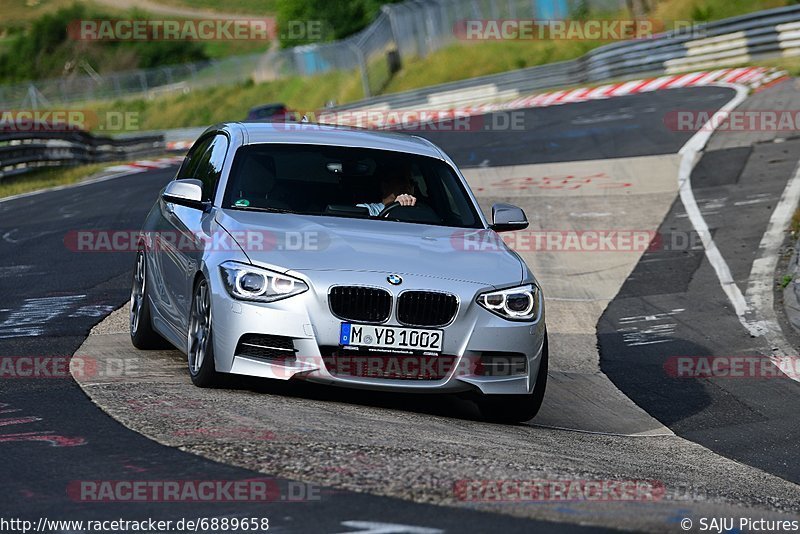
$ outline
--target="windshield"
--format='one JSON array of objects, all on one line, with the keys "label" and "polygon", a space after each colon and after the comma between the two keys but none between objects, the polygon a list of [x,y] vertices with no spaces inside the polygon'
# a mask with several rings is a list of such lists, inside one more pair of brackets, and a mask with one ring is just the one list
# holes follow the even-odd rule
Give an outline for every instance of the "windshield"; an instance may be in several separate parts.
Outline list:
[{"label": "windshield", "polygon": [[373,149],[312,145],[255,144],[240,148],[235,155],[222,206],[229,209],[277,211],[309,215],[319,215],[394,221],[456,227],[478,228],[483,227],[476,210],[454,170],[445,162],[435,158]]}]

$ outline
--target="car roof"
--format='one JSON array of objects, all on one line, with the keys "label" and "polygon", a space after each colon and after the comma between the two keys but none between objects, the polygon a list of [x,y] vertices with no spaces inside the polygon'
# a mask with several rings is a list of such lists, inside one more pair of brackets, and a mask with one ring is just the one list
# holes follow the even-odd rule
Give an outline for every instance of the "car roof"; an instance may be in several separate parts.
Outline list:
[{"label": "car roof", "polygon": [[226,130],[232,133],[237,129],[242,134],[243,140],[242,145],[248,145],[264,143],[332,145],[395,151],[443,159],[442,154],[434,144],[422,138],[404,133],[369,130],[343,126],[327,125],[312,123],[283,122],[267,123],[235,122],[237,123],[225,123],[212,127],[207,130]]}]

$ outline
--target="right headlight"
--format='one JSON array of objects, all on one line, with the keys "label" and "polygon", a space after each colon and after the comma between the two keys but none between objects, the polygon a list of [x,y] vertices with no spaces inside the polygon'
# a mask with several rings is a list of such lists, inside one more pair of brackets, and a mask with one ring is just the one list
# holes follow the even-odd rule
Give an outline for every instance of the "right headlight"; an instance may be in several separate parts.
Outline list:
[{"label": "right headlight", "polygon": [[496,291],[487,292],[479,295],[477,301],[482,307],[499,316],[511,320],[531,320],[539,317],[540,299],[540,289],[534,284],[528,284],[523,286]]},{"label": "right headlight", "polygon": [[232,261],[228,261],[220,265],[223,280],[228,291],[232,296],[238,299],[265,302],[272,302],[290,297],[304,292],[308,290],[306,283],[299,279],[254,266]]}]

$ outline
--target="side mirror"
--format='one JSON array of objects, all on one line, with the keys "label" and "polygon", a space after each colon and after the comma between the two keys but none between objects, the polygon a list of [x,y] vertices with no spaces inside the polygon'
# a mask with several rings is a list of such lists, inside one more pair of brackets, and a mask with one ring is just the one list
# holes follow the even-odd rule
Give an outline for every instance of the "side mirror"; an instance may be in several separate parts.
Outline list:
[{"label": "side mirror", "polygon": [[491,228],[497,232],[521,230],[527,228],[529,223],[523,210],[519,207],[503,203],[495,203],[492,208],[492,223]]},{"label": "side mirror", "polygon": [[168,184],[162,193],[162,199],[166,202],[197,209],[205,209],[205,205],[202,201],[202,181],[195,179],[186,179],[182,180],[174,180]]}]

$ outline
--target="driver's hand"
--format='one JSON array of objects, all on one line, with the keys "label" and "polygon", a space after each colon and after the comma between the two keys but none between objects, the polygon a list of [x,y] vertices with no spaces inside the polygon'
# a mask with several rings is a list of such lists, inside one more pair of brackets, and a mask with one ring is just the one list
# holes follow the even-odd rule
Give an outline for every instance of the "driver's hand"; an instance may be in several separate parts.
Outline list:
[{"label": "driver's hand", "polygon": [[414,206],[416,202],[416,198],[412,195],[408,194],[402,194],[397,196],[395,200],[402,206]]}]

